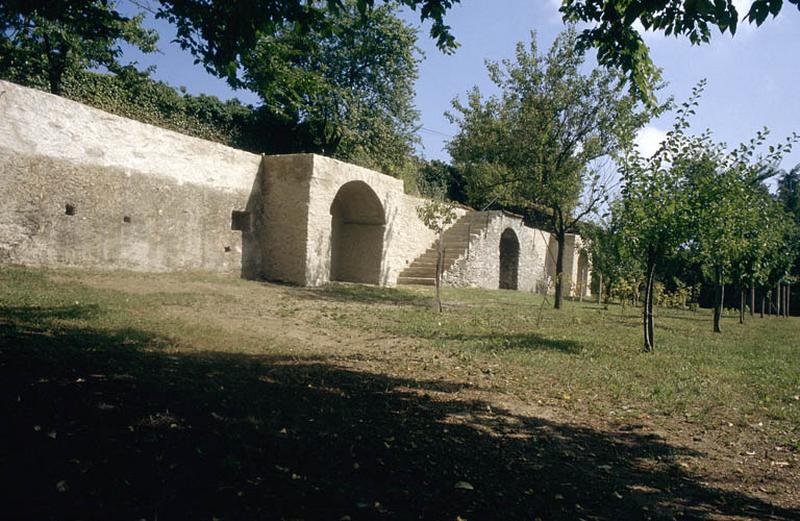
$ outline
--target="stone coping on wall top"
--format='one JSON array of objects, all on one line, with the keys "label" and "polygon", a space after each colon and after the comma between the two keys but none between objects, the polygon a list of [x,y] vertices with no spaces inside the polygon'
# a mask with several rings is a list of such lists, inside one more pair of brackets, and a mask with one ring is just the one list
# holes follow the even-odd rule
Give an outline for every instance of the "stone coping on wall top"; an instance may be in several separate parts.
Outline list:
[{"label": "stone coping on wall top", "polygon": [[[193,136],[171,129],[112,113],[102,109],[61,96],[8,81],[0,79],[0,99],[6,98],[5,93],[18,94],[30,97],[41,97],[41,100],[50,100],[63,106],[57,108],[72,107],[78,107],[82,110],[99,116],[107,121],[118,121],[148,129],[155,129],[168,135],[174,135],[179,139],[203,144],[215,149],[245,156],[256,156],[260,155],[221,143]],[[41,108],[53,109],[53,106],[46,106],[39,104]]]}]

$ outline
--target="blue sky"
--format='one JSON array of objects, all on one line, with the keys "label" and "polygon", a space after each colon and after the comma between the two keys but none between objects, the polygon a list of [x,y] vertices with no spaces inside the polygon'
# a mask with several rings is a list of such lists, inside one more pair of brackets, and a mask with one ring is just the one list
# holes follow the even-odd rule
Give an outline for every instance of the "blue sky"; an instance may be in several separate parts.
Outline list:
[{"label": "blue sky", "polygon": [[[775,142],[800,129],[800,73],[797,58],[800,54],[800,14],[788,3],[777,18],[768,20],[760,29],[743,23],[735,37],[714,33],[711,45],[691,46],[686,40],[651,34],[645,36],[654,60],[664,71],[664,78],[669,84],[661,93],[683,101],[700,79],[707,78],[708,84],[692,126],[698,133],[709,127],[717,140],[733,145],[748,140],[763,126],[770,127],[770,141]],[[447,20],[461,46],[453,55],[441,54],[427,35],[427,26],[420,27],[419,46],[424,54],[417,86],[416,104],[421,114],[422,153],[426,158],[449,159],[443,145],[456,131],[443,115],[454,97],[462,96],[475,84],[485,95],[495,92],[486,74],[484,59],[496,60],[511,57],[517,41],[529,41],[531,29],[536,31],[540,48],[545,50],[564,27],[557,11],[559,0],[463,0],[448,13]],[[143,65],[157,65],[155,77],[176,86],[184,85],[193,93],[213,94],[225,99],[235,96],[244,102],[257,104],[258,100],[252,93],[240,91],[232,92],[224,82],[209,75],[189,55],[170,42],[175,32],[168,24],[150,19],[146,23],[161,33],[160,54],[145,56],[129,53],[129,58],[136,59]],[[638,137],[644,152],[653,150],[673,118],[668,113],[649,125]],[[781,166],[789,168],[800,162],[800,144]],[[408,12],[402,15],[415,26],[420,26],[416,13]],[[749,0],[737,0],[741,14],[747,11]]]}]

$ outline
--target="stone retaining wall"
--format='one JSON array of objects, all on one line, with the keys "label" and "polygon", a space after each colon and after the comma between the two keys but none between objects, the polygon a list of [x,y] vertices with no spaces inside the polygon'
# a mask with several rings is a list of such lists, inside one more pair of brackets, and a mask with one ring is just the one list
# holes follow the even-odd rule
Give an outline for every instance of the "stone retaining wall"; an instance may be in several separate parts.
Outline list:
[{"label": "stone retaining wall", "polygon": [[[335,279],[394,286],[400,272],[433,245],[435,236],[419,219],[416,210],[425,200],[404,194],[402,181],[357,166],[313,154],[259,156],[113,115],[55,96],[0,80],[0,263],[45,266],[68,266],[147,271],[195,270],[240,273],[243,277],[279,280],[302,285],[319,285]],[[541,290],[552,271],[548,258],[549,233],[524,226],[520,217],[500,212],[487,212],[488,225],[445,275],[451,285],[496,288],[500,285],[499,239],[506,229],[519,242],[518,267],[514,281],[518,290]],[[576,243],[572,238],[565,264],[566,277],[577,277]],[[469,210],[458,208],[459,218]]]}]

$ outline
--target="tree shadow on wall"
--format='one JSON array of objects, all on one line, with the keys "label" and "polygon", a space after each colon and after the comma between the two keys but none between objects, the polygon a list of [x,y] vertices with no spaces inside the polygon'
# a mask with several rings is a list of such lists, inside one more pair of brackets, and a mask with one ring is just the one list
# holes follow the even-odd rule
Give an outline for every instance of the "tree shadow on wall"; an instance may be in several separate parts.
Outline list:
[{"label": "tree shadow on wall", "polygon": [[66,312],[61,308],[28,313],[24,308],[0,309],[0,476],[4,499],[3,515],[11,519],[343,519],[498,519],[636,519],[683,514],[684,518],[709,519],[718,514],[777,520],[797,519],[800,511],[777,508],[754,497],[709,487],[676,463],[676,456],[690,453],[687,449],[671,446],[656,436],[634,432],[610,433],[517,414],[453,396],[461,385],[399,378],[349,369],[317,360],[209,352],[171,353],[152,348],[170,342],[133,330],[107,332],[62,327],[46,317]]}]

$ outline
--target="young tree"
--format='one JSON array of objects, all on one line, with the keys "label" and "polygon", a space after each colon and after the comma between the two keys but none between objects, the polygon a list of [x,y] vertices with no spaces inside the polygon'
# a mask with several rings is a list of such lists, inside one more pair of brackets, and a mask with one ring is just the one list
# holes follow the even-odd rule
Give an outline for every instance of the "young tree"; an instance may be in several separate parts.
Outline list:
[{"label": "young tree", "polygon": [[638,260],[631,255],[625,241],[622,223],[620,219],[621,214],[620,207],[622,201],[618,199],[610,202],[609,221],[595,226],[586,226],[582,228],[581,235],[585,242],[591,257],[592,272],[598,277],[598,303],[607,302],[616,289],[617,285],[629,280],[635,280],[641,271]]},{"label": "young tree", "polygon": [[684,154],[678,165],[687,164],[682,173],[685,178],[692,220],[690,245],[705,273],[715,286],[714,331],[719,333],[725,283],[736,283],[740,291],[740,321],[744,321],[744,290],[759,274],[763,244],[783,239],[784,235],[780,227],[766,225],[764,218],[775,203],[766,196],[760,183],[773,175],[775,169],[769,167],[779,163],[783,155],[789,151],[797,136],[791,136],[783,143],[770,147],[767,155],[758,155],[757,151],[765,142],[769,132],[764,128],[750,142],[742,144],[731,152],[726,152],[724,144],[713,144],[708,136],[704,136],[690,155]]},{"label": "young tree", "polygon": [[546,210],[558,244],[556,259],[555,308],[561,308],[563,295],[563,266],[567,234],[577,232],[580,221],[594,211],[605,197],[604,185],[594,162],[599,158],[613,154],[629,143],[638,129],[648,121],[651,114],[639,109],[635,99],[625,93],[619,76],[604,70],[594,70],[587,74],[582,73],[584,57],[575,50],[577,32],[570,28],[557,37],[547,55],[540,54],[533,33],[530,45],[518,43],[514,60],[505,60],[500,63],[487,62],[488,74],[502,94],[484,100],[476,87],[469,92],[466,104],[454,99],[455,114],[447,114],[459,127],[458,133],[448,145],[454,164],[463,174],[471,202],[478,207],[491,200],[507,207],[523,208],[530,212]]},{"label": "young tree", "polygon": [[101,0],[88,0],[81,2],[65,2],[23,1],[13,0],[0,4],[0,77],[26,85],[47,89],[54,94],[61,94],[64,76],[71,72],[80,72],[95,67],[104,67],[112,71],[119,70],[123,42],[136,47],[145,52],[152,52],[156,50],[157,33],[141,27],[142,16],[129,17],[122,15],[112,2]]},{"label": "young tree", "polygon": [[421,221],[431,230],[437,235],[437,255],[435,275],[435,292],[433,306],[434,310],[438,313],[442,313],[441,289],[442,277],[444,265],[444,242],[443,238],[444,232],[457,218],[454,203],[447,201],[440,192],[417,207],[417,213]]},{"label": "young tree", "polygon": [[685,182],[684,170],[696,166],[694,160],[703,154],[706,136],[692,137],[685,134],[689,126],[689,117],[693,115],[706,82],[702,81],[693,89],[691,97],[678,108],[675,121],[665,140],[650,158],[642,157],[636,149],[630,147],[618,162],[622,178],[621,201],[615,211],[615,219],[619,220],[625,247],[633,257],[638,258],[644,275],[645,287],[643,318],[644,350],[651,353],[655,348],[653,303],[656,272],[665,263],[676,256],[689,240],[689,204]]},{"label": "young tree", "polygon": [[[800,163],[791,170],[787,172],[781,172],[778,182],[777,198],[784,210],[792,219],[793,224],[792,229],[789,233],[795,237],[795,240],[788,243],[790,246],[787,250],[787,254],[794,259],[794,261],[791,272],[794,279],[800,279]],[[794,244],[794,248],[790,247]]]}]

